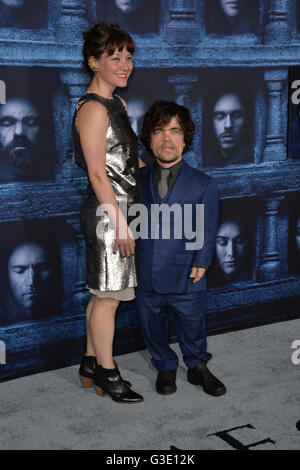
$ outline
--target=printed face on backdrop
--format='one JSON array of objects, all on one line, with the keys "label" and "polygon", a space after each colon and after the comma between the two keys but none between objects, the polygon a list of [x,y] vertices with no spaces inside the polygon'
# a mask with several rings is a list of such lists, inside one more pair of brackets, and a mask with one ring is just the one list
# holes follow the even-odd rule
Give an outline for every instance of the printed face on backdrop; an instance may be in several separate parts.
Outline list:
[{"label": "printed face on backdrop", "polygon": [[164,163],[173,163],[180,160],[182,157],[183,150],[185,145],[184,140],[184,133],[182,128],[176,117],[172,117],[168,124],[164,125],[158,125],[154,127],[151,133],[150,138],[150,146],[155,157],[159,162]]},{"label": "printed face on backdrop", "polygon": [[229,22],[234,23],[237,19],[241,13],[245,6],[247,2],[247,0],[219,0],[219,3],[222,10]]},{"label": "printed face on backdrop", "polygon": [[12,295],[18,304],[24,308],[31,311],[40,306],[47,301],[48,296],[51,289],[50,281],[52,276],[52,270],[49,263],[48,255],[45,248],[37,242],[29,242],[17,246],[10,255],[8,263],[8,275],[9,283]]},{"label": "printed face on backdrop", "polygon": [[116,7],[123,13],[125,14],[129,14],[133,12],[139,5],[141,2],[141,0],[114,0],[115,2]]},{"label": "printed face on backdrop", "polygon": [[218,229],[216,241],[216,257],[218,265],[225,277],[230,278],[238,274],[243,267],[244,266],[248,243],[246,231],[243,223],[237,220],[229,220],[223,222]]},{"label": "printed face on backdrop", "polygon": [[47,17],[48,1],[46,0],[0,0],[0,27],[32,28],[33,29],[42,27],[45,25]]},{"label": "printed face on backdrop", "polygon": [[[144,115],[147,111],[146,105],[144,101],[138,98],[133,98],[127,100],[128,115],[131,126],[136,135],[140,137],[142,128]],[[138,139],[138,152],[140,157],[143,152],[143,146],[142,142]]]},{"label": "printed face on backdrop", "polygon": [[0,162],[11,169],[16,176],[24,176],[28,175],[34,166],[38,156],[39,146],[39,135],[40,131],[39,118],[37,110],[30,101],[25,98],[12,98],[7,100],[6,104],[0,105]]},{"label": "printed face on backdrop", "polygon": [[15,9],[23,7],[27,2],[27,0],[0,0],[2,4],[10,8]]},{"label": "printed face on backdrop", "polygon": [[296,245],[299,256],[300,254],[300,216],[299,216],[297,221],[296,224],[296,232],[295,236],[296,240]]},{"label": "printed face on backdrop", "polygon": [[134,98],[129,98],[127,101],[128,115],[131,125],[132,128],[136,134],[136,135],[140,135],[141,133],[142,126],[143,122],[143,118],[147,111],[147,108],[145,103],[142,99]]},{"label": "printed face on backdrop", "polygon": [[235,152],[242,141],[243,135],[245,131],[245,123],[246,119],[245,114],[245,108],[239,95],[234,93],[226,93],[219,97],[214,106],[213,111],[213,127],[215,136],[222,154],[228,158]]}]

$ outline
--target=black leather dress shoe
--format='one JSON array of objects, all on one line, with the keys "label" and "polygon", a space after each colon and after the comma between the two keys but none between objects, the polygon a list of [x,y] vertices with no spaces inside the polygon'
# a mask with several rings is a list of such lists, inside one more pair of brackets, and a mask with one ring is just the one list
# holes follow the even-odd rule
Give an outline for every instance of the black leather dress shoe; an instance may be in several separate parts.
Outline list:
[{"label": "black leather dress shoe", "polygon": [[167,371],[160,371],[158,374],[156,382],[156,389],[159,394],[167,395],[170,394],[175,393],[177,389],[176,382],[176,370],[171,370]]},{"label": "black leather dress shoe", "polygon": [[223,383],[212,374],[207,367],[207,360],[201,360],[197,366],[192,369],[188,369],[187,376],[188,382],[189,382],[195,385],[202,385],[204,392],[214,396],[220,396],[226,393],[226,388]]}]

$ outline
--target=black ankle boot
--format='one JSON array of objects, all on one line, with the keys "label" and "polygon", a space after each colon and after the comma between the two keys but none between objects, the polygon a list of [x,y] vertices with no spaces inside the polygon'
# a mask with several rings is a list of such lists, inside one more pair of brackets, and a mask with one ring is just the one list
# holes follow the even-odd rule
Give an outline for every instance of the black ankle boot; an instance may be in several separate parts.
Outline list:
[{"label": "black ankle boot", "polygon": [[[79,370],[79,374],[80,378],[83,388],[91,388],[93,384],[94,377],[97,364],[95,356],[85,356],[84,354]],[[127,387],[131,387],[133,385],[128,381],[122,379]],[[114,363],[117,369],[117,365],[115,361],[114,360]]]},{"label": "black ankle boot", "polygon": [[[120,371],[119,373],[121,378],[124,383],[127,387],[131,387],[132,386],[131,382],[128,381],[123,379],[121,376]],[[118,371],[119,371],[117,364],[115,360],[113,360],[115,366]]]},{"label": "black ankle boot", "polygon": [[90,388],[92,387],[97,363],[96,362],[96,357],[92,356],[83,356],[81,364],[79,370],[79,374],[80,378],[83,388]]},{"label": "black ankle boot", "polygon": [[96,391],[99,396],[104,396],[107,394],[115,401],[123,403],[135,403],[143,401],[143,397],[137,393],[131,390],[124,382],[120,375],[119,371],[117,367],[113,369],[105,369],[101,366],[97,365],[94,378],[94,383]]}]

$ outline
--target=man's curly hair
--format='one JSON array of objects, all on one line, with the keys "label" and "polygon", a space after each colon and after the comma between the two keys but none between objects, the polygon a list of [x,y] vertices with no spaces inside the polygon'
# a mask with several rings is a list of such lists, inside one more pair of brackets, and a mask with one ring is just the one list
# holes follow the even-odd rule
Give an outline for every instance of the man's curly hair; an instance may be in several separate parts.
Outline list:
[{"label": "man's curly hair", "polygon": [[195,125],[190,116],[189,110],[185,107],[177,104],[176,102],[160,100],[155,102],[151,105],[144,118],[142,131],[141,135],[141,139],[147,150],[153,155],[150,145],[151,132],[153,132],[154,128],[160,125],[167,125],[173,117],[176,117],[184,133],[184,141],[185,145],[183,153],[189,151],[192,145],[195,129]]}]

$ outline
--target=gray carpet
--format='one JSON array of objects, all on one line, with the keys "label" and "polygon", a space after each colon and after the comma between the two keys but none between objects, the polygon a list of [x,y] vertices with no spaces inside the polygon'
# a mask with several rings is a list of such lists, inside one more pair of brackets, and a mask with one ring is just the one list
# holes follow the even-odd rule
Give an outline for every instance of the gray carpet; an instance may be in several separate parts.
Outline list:
[{"label": "gray carpet", "polygon": [[[169,396],[157,395],[154,384],[156,373],[149,360],[149,354],[145,351],[125,355],[117,358],[118,365],[124,377],[133,382],[135,390],[145,396],[145,403],[132,405],[115,403],[109,397],[99,398],[93,389],[82,390],[78,377],[78,367],[76,366],[22,378],[0,384],[0,449],[52,449],[169,450],[171,445],[182,450],[229,449],[252,445],[251,449],[300,449],[300,434],[295,425],[300,419],[300,389],[299,385],[300,365],[294,365],[291,360],[293,340],[300,339],[299,319],[286,322],[215,336],[208,338],[208,350],[214,355],[210,365],[211,371],[227,385],[227,394],[217,398],[207,395],[198,387],[186,382],[186,369],[180,357],[177,382],[178,392]],[[222,435],[215,434],[229,429],[233,430]],[[179,353],[178,344],[171,346]]]}]

